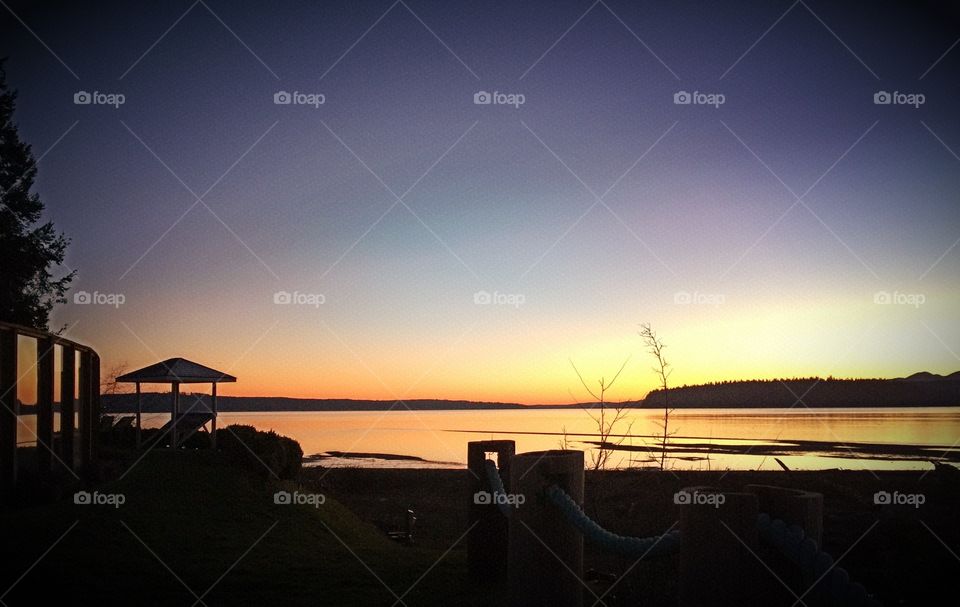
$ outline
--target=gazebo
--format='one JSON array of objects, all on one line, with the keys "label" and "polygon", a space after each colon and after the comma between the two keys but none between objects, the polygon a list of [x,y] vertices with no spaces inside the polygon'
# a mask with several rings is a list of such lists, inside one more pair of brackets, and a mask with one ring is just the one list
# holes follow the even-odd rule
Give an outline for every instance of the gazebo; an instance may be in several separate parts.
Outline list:
[{"label": "gazebo", "polygon": [[[207,423],[211,423],[211,446],[216,447],[217,399],[217,383],[236,382],[236,377],[227,374],[183,358],[171,358],[132,372],[127,373],[116,378],[117,382],[136,384],[136,438],[138,448],[141,442],[141,384],[146,383],[171,384],[171,421],[160,430],[164,433],[171,432],[170,444],[171,448],[177,448],[181,443]],[[185,412],[180,410],[180,384],[207,384],[211,384],[211,406],[209,410],[193,411],[196,403]]]}]

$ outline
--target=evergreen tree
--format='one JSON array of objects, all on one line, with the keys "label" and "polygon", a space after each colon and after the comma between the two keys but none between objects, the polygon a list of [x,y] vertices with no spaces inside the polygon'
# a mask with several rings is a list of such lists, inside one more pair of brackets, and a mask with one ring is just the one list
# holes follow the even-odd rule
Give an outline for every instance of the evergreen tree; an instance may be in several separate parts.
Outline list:
[{"label": "evergreen tree", "polygon": [[75,274],[71,272],[60,279],[54,280],[51,270],[62,263],[69,240],[54,229],[52,222],[39,223],[44,207],[37,194],[31,192],[37,170],[31,146],[21,141],[13,120],[17,92],[7,89],[4,59],[0,59],[0,320],[29,326],[44,330],[48,329],[49,314],[55,304],[66,302],[65,294]]}]

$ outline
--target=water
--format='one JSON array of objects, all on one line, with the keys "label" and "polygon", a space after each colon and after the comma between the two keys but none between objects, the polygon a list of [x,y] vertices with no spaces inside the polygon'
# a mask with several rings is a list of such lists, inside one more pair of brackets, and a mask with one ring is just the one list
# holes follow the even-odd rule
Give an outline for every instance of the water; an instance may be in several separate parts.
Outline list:
[{"label": "water", "polygon": [[[827,409],[689,409],[673,411],[670,419],[671,445],[682,449],[686,445],[714,445],[712,453],[678,451],[666,464],[676,469],[780,469],[773,457],[760,452],[774,440],[938,446],[920,461],[867,459],[855,445],[839,446],[830,452],[805,453],[775,456],[792,469],[863,468],[882,469],[931,468],[926,460],[942,456],[948,448],[955,457],[960,451],[960,408]],[[247,424],[298,439],[306,456],[331,451],[399,454],[423,458],[426,462],[396,460],[337,458],[323,460],[327,466],[428,467],[463,467],[468,440],[515,439],[518,452],[559,448],[565,430],[568,448],[597,451],[583,441],[596,440],[597,426],[584,411],[578,409],[542,410],[435,411],[230,413],[220,415],[218,424]],[[631,410],[616,430],[634,435],[623,439],[622,445],[657,446],[656,439],[636,436],[657,434],[663,411]],[[651,465],[646,454],[616,452],[611,455],[609,466]],[[159,426],[169,418],[164,415],[146,415],[145,426]],[[732,454],[715,452],[727,447],[748,451]]]}]

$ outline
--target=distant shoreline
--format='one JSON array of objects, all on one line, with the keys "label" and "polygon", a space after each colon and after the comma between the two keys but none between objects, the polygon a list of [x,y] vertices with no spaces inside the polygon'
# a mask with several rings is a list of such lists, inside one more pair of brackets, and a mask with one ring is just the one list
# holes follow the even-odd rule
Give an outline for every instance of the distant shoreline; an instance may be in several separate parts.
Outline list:
[{"label": "distant shoreline", "polygon": [[[869,379],[847,380],[813,378],[799,379],[726,382],[673,388],[669,390],[667,404],[672,409],[816,408],[821,409],[852,408],[880,409],[898,407],[947,407],[960,406],[960,372],[944,377],[921,372],[902,379]],[[435,399],[385,400],[219,396],[218,412],[332,412],[397,411],[558,410],[596,407],[598,403],[530,404]],[[100,398],[104,413],[133,413],[136,408],[136,397],[132,394],[104,395]],[[142,394],[142,411],[146,413],[161,413],[170,411],[170,394],[150,392]],[[632,409],[660,409],[664,407],[662,391],[653,390],[644,399],[607,404]],[[198,403],[191,394],[181,394],[181,408],[206,409],[209,405],[209,395],[197,395]],[[22,405],[21,413],[28,414],[35,409],[32,405]]]}]

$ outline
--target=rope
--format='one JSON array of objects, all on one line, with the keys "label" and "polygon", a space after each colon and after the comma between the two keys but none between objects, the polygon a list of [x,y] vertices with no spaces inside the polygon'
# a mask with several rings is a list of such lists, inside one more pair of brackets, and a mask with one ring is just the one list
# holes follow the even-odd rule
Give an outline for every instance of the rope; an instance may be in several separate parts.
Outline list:
[{"label": "rope", "polygon": [[[760,513],[757,522],[759,541],[774,548],[800,570],[803,581],[807,586],[816,584],[813,595],[834,605],[853,607],[880,607],[881,603],[869,597],[863,584],[851,582],[848,572],[841,567],[833,567],[834,559],[827,553],[820,550],[813,539],[806,537],[804,530],[798,525],[789,526],[781,519],[772,519],[767,513]],[[546,489],[546,497],[587,540],[599,546],[601,550],[631,558],[652,558],[675,553],[680,545],[681,535],[679,530],[673,530],[661,535],[642,538],[622,536],[606,530],[588,516],[574,499],[556,484]],[[495,462],[487,458],[485,465],[488,480],[495,503],[505,517],[510,517],[512,509],[506,500],[495,498],[506,493]]]},{"label": "rope", "polygon": [[765,513],[761,513],[757,521],[759,540],[774,548],[790,562],[799,568],[804,584],[808,586],[817,584],[811,594],[827,601],[832,605],[842,605],[852,607],[878,607],[882,605],[875,599],[868,597],[866,589],[862,584],[851,582],[848,572],[840,567],[833,567],[834,559],[827,553],[820,550],[813,539],[805,536],[804,530],[797,525],[788,526],[780,519],[772,519]]},{"label": "rope", "polygon": [[496,463],[490,459],[486,459],[485,466],[488,483],[491,489],[491,494],[494,502],[500,511],[505,517],[509,518],[512,510],[510,504],[503,499],[498,499],[497,496],[505,496],[506,493],[503,482],[499,474]]},{"label": "rope", "polygon": [[586,539],[597,545],[604,551],[632,558],[651,558],[675,553],[680,543],[680,530],[674,530],[662,535],[643,538],[620,536],[603,528],[589,517],[573,499],[562,489],[555,484],[546,489],[546,495],[550,502],[557,507],[571,525],[581,532]]}]

